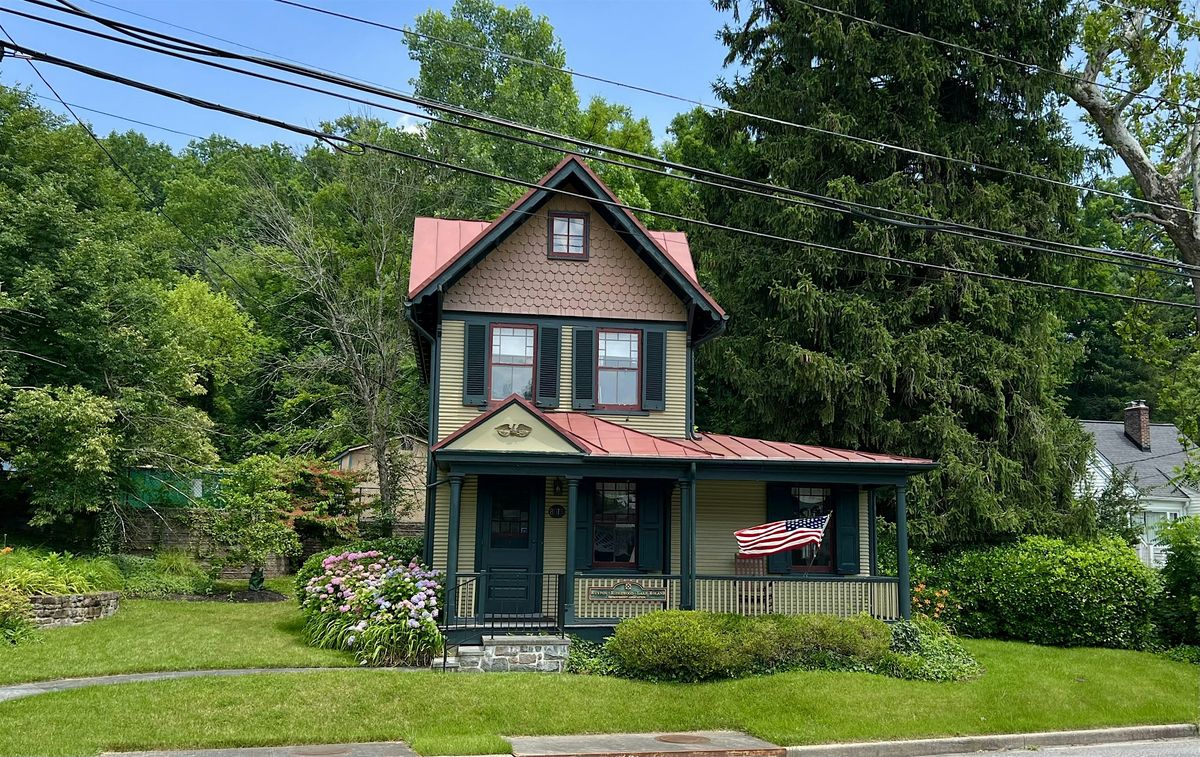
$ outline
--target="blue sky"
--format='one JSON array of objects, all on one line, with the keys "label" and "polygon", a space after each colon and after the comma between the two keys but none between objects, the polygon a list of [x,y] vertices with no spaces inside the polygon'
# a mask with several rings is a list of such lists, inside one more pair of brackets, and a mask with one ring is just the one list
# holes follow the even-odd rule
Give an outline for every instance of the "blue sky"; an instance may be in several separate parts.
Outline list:
[{"label": "blue sky", "polygon": [[[710,102],[712,82],[722,75],[725,49],[714,37],[726,19],[705,0],[525,0],[535,14],[547,15],[564,44],[570,68]],[[400,34],[333,18],[266,0],[103,0],[74,0],[77,4],[92,12],[182,36],[194,36],[118,10],[137,12],[284,56],[405,91],[416,72]],[[0,20],[17,43],[140,80],[312,127],[361,106],[168,58],[1,13]],[[220,133],[251,144],[276,140],[299,145],[304,139],[266,126],[199,109],[41,63],[40,70],[68,102],[198,135]],[[415,16],[430,7],[448,11],[453,0],[411,2],[372,0],[307,0],[313,4],[399,26],[409,25]],[[649,118],[659,139],[683,103],[576,78],[581,101],[596,93],[631,106],[636,114]],[[186,144],[191,137],[132,124],[92,112],[80,112],[102,134],[134,128],[178,148]],[[50,95],[24,61],[6,59],[0,67],[0,83],[28,86],[38,95]],[[10,7],[79,24],[69,16],[15,1]],[[60,112],[58,104],[42,98],[41,105]]]}]

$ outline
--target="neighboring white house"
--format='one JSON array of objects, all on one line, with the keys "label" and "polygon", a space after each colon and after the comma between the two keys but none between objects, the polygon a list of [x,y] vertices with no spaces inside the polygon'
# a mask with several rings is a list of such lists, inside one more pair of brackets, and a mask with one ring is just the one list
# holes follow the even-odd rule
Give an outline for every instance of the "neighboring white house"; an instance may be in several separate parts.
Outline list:
[{"label": "neighboring white house", "polygon": [[1165,548],[1157,544],[1157,530],[1160,523],[1191,515],[1200,515],[1200,492],[1178,482],[1178,472],[1187,460],[1187,454],[1192,445],[1184,445],[1179,431],[1172,423],[1150,423],[1150,408],[1142,401],[1134,401],[1126,408],[1124,421],[1080,421],[1081,425],[1095,439],[1095,448],[1089,464],[1087,479],[1080,488],[1092,491],[1102,491],[1118,471],[1128,471],[1140,493],[1144,531],[1138,549],[1139,555],[1147,565],[1161,566],[1165,558]]},{"label": "neighboring white house", "polygon": [[[401,500],[409,509],[397,525],[397,533],[407,535],[421,535],[424,526],[425,495],[428,446],[424,441],[412,436],[401,436],[394,441],[398,450],[411,458],[410,464],[405,467],[401,489]],[[365,478],[356,488],[356,495],[365,503],[373,502],[379,495],[378,477],[374,454],[370,445],[360,445],[343,450],[331,460],[342,470],[352,470],[363,474]]]}]

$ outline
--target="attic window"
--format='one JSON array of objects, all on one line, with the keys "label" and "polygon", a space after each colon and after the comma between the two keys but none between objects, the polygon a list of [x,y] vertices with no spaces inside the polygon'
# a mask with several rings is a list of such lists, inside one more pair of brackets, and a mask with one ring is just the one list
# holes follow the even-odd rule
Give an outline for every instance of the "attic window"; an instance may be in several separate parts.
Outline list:
[{"label": "attic window", "polygon": [[588,219],[586,214],[578,213],[550,213],[548,219],[549,223],[548,236],[548,257],[555,259],[565,259],[586,260],[588,256]]}]

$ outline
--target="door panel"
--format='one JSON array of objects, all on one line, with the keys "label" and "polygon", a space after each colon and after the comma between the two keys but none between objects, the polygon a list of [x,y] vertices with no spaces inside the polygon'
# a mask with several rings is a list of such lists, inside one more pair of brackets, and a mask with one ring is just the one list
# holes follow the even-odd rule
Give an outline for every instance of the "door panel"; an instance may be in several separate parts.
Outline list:
[{"label": "door panel", "polygon": [[480,560],[479,571],[486,573],[486,593],[484,599],[484,611],[489,614],[526,615],[541,612],[542,505],[544,481],[539,478],[491,477],[480,479]]}]

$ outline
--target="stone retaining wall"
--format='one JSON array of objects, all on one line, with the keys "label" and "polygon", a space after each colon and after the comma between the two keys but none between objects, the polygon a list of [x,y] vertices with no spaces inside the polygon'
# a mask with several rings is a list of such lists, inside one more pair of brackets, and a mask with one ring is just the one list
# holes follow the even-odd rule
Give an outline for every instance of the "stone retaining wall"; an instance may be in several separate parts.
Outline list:
[{"label": "stone retaining wall", "polygon": [[115,592],[102,592],[92,594],[47,596],[38,595],[30,597],[33,621],[38,627],[49,628],[78,625],[97,619],[109,617],[117,612],[119,605],[119,594]]},{"label": "stone retaining wall", "polygon": [[563,672],[569,651],[570,640],[564,637],[532,636],[496,636],[484,637],[482,645],[477,647],[460,647],[457,654],[458,670],[462,672],[506,672],[510,671],[541,672]]}]

